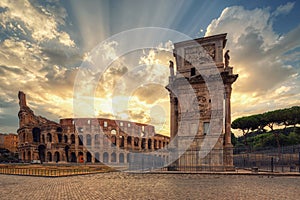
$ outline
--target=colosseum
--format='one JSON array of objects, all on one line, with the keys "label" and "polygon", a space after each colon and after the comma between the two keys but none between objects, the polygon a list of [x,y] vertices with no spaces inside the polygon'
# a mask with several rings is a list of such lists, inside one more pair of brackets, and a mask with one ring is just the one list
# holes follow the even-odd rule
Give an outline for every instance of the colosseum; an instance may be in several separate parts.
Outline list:
[{"label": "colosseum", "polygon": [[[26,105],[26,95],[20,91],[18,95],[20,110],[18,114],[19,120],[19,128],[17,132],[19,136],[19,143],[18,148],[20,159],[26,162],[34,160],[38,160],[49,163],[65,163],[69,162],[78,163],[95,163],[122,164],[139,163],[135,161],[141,151],[145,155],[150,152],[152,160],[148,159],[149,162],[153,163],[153,159],[162,164],[168,159],[167,151],[163,151],[164,147],[169,144],[169,137],[155,133],[154,126],[145,124],[127,121],[98,118],[72,118],[60,119],[59,123],[54,122],[40,116],[36,116],[32,110]],[[144,166],[147,161],[142,160]]]}]

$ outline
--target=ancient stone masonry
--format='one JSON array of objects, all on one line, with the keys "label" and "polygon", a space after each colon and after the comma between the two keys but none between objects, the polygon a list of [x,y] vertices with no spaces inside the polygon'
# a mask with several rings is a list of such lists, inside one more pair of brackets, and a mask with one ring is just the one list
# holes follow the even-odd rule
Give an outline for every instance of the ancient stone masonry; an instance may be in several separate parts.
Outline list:
[{"label": "ancient stone masonry", "polygon": [[172,166],[177,170],[229,170],[233,169],[233,156],[231,140],[231,114],[230,101],[232,88],[230,87],[236,80],[239,75],[233,74],[233,68],[229,66],[229,59],[228,50],[225,57],[226,65],[224,65],[223,58],[223,50],[226,44],[226,34],[222,34],[176,43],[174,45],[174,56],[176,60],[176,74],[172,62],[170,62],[170,71],[169,84],[165,87],[169,91],[171,108],[170,111],[171,130],[170,132],[172,144],[174,142],[173,148],[177,149],[176,153],[179,158]]},{"label": "ancient stone masonry", "polygon": [[[54,122],[40,116],[35,116],[33,111],[26,105],[26,97],[23,92],[19,92],[19,100],[20,110],[18,115],[20,126],[18,130],[19,140],[18,148],[20,159],[29,162],[33,160],[40,160],[43,162],[59,162],[96,163],[125,164],[129,162],[131,158],[131,154],[141,152],[154,152],[158,149],[161,149],[169,144],[169,137],[155,133],[154,126],[145,124],[132,122],[128,121],[99,118],[73,118],[61,119],[59,123]],[[168,160],[167,153],[157,152],[156,156]]]}]

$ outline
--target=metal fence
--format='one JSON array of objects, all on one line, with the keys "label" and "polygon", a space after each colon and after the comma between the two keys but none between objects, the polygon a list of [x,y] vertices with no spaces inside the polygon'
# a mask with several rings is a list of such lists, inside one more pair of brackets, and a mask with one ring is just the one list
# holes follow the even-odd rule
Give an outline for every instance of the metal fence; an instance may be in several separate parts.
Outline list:
[{"label": "metal fence", "polygon": [[239,149],[235,149],[234,154],[234,166],[238,168],[250,169],[255,170],[261,171],[278,172],[300,172],[300,145],[295,145],[297,146],[293,146],[281,147],[280,149],[276,148],[269,148],[261,149],[254,151],[248,153]]}]

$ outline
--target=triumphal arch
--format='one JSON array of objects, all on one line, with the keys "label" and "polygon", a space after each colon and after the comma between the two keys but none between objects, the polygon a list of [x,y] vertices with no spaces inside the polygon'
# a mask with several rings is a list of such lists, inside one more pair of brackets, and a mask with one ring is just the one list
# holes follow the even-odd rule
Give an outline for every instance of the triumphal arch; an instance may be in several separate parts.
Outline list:
[{"label": "triumphal arch", "polygon": [[170,62],[170,71],[169,84],[165,87],[169,91],[171,110],[170,108],[171,124],[171,128],[170,133],[173,151],[173,156],[179,158],[169,167],[175,170],[201,171],[205,170],[212,171],[216,171],[233,170],[233,151],[231,141],[231,113],[230,102],[232,89],[232,85],[236,80],[238,75],[233,73],[233,67],[229,66],[229,51],[223,52],[227,40],[226,38],[227,34],[216,35],[177,43],[174,44],[174,55],[176,63]]}]

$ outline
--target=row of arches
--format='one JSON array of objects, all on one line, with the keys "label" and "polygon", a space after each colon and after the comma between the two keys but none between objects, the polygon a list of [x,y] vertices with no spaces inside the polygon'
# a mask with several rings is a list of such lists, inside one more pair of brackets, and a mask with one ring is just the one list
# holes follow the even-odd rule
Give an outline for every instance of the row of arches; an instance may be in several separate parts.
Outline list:
[{"label": "row of arches", "polygon": [[[116,164],[129,163],[131,159],[131,153],[115,152],[97,152],[93,155],[88,151],[84,153],[84,152],[80,151],[76,153],[75,151],[70,152],[68,146],[64,147],[64,151],[46,151],[43,144],[38,147],[38,157],[34,157],[33,155],[33,151],[31,150],[22,152],[22,160],[29,162],[33,160],[39,160],[43,163],[44,162],[59,162],[61,161],[77,163],[107,163]],[[165,156],[161,156],[164,157],[165,159]]]},{"label": "row of arches", "polygon": [[[112,147],[117,146],[123,148],[128,147],[134,149],[159,149],[164,147],[168,145],[168,141],[164,138],[145,138],[123,135],[117,135],[115,131],[114,133],[106,135],[102,137],[101,134],[97,134],[93,135],[89,134],[83,135],[78,135],[78,145],[82,145],[84,144],[88,146],[92,146],[93,145],[98,146],[100,145],[109,146],[110,143]],[[59,127],[54,138],[53,133],[41,134],[40,129],[36,127],[31,130],[32,132],[33,142],[42,143],[46,144],[47,143],[59,143],[72,144],[76,144],[76,137],[74,133],[70,135],[64,134],[62,133],[62,129]],[[23,133],[23,141],[22,142],[26,141],[25,137],[26,133]],[[102,138],[102,143],[101,141]]]},{"label": "row of arches", "polygon": [[[135,149],[133,148],[150,149],[159,149],[164,147],[169,144],[169,142],[163,139],[147,138],[143,138],[131,136],[118,135],[120,136],[114,135],[105,135],[103,138],[103,145],[107,147],[111,144],[111,147],[115,147],[115,146],[123,148],[126,148],[124,147]],[[99,147],[100,143],[101,144],[100,140],[101,140],[100,134],[96,134],[93,138],[92,135],[88,134],[84,138],[83,135],[79,135],[79,145],[82,145],[84,139],[85,139],[85,145],[90,146],[94,145]]]}]

